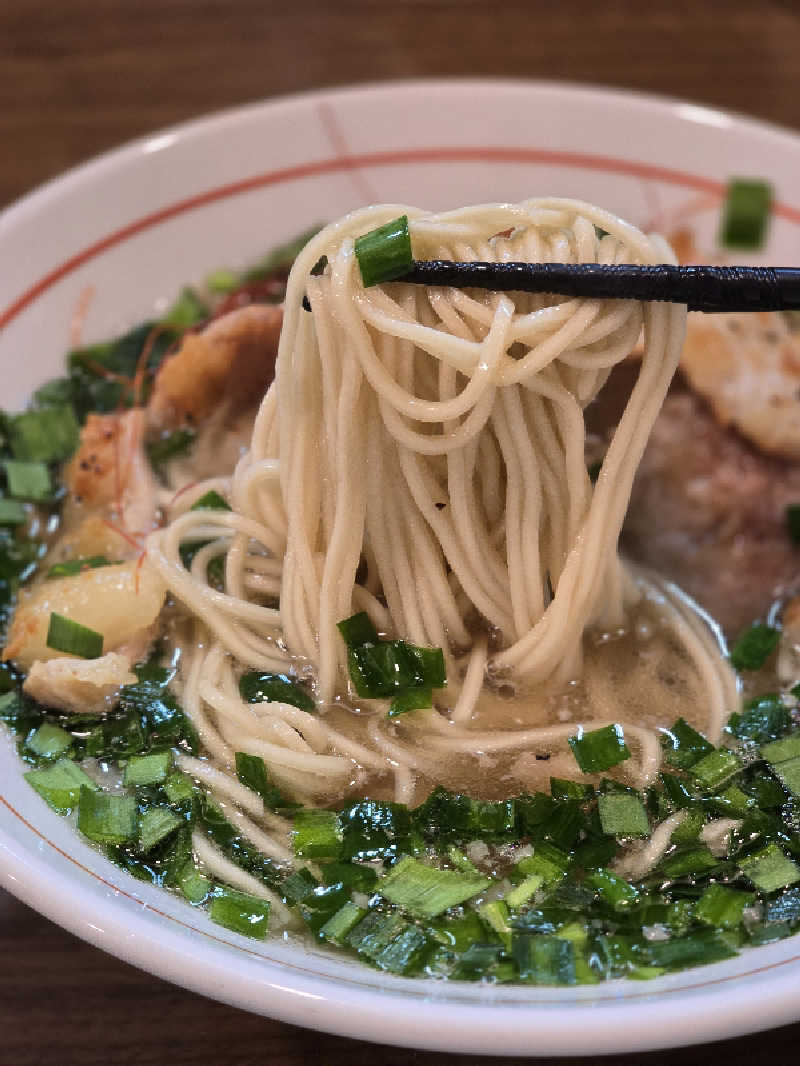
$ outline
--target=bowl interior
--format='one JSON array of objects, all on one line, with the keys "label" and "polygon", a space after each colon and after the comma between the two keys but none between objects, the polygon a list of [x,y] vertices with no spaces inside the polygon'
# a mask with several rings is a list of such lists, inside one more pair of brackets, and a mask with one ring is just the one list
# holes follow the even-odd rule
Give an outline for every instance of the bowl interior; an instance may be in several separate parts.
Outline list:
[{"label": "bowl interior", "polygon": [[[778,200],[762,262],[796,263],[800,246],[800,208],[795,204],[800,138],[750,121],[686,104],[599,90],[543,84],[472,82],[422,82],[311,94],[224,113],[149,137],[97,160],[46,186],[0,216],[0,244],[5,262],[15,265],[0,276],[0,364],[6,373],[4,407],[19,408],[37,385],[60,373],[77,307],[84,306],[83,341],[104,339],[170,302],[185,283],[199,281],[214,268],[244,266],[281,241],[367,202],[392,202],[436,209],[483,201],[561,194],[595,201],[644,227],[690,230],[699,250],[713,251],[726,180],[731,174],[768,177]],[[657,1047],[720,1037],[792,1020],[799,1015],[792,989],[800,974],[800,950],[792,940],[748,951],[737,959],[640,985],[632,982],[562,990],[448,985],[391,978],[291,940],[270,941],[262,947],[220,929],[180,900],[130,878],[88,846],[25,785],[13,745],[2,739],[0,751],[0,875],[3,885],[78,934],[146,969],[242,1007],[344,1034],[420,1047],[513,1054],[582,1053]]]}]

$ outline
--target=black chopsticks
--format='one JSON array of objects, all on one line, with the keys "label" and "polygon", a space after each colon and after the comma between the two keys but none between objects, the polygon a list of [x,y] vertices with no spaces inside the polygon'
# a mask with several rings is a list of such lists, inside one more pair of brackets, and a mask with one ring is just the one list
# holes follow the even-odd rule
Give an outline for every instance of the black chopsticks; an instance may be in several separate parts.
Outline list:
[{"label": "black chopsticks", "polygon": [[800,310],[800,268],[696,265],[677,266],[669,264],[647,265],[621,264],[617,265],[510,262],[498,263],[413,260],[412,269],[395,280],[424,285],[554,294],[595,299],[629,299],[687,304],[690,310],[709,312]]}]

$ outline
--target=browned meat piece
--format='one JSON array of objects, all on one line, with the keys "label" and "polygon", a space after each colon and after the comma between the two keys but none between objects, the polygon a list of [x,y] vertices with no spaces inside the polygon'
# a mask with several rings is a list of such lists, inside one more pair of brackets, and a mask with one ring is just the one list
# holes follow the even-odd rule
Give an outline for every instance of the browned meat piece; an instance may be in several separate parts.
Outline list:
[{"label": "browned meat piece", "polygon": [[262,395],[274,376],[275,361],[283,316],[281,306],[252,304],[230,312],[216,319],[201,333],[186,333],[178,351],[164,362],[156,378],[154,389],[148,408],[148,417],[152,426],[159,429],[186,423],[198,425],[225,401],[231,410],[252,406]]},{"label": "browned meat piece", "polygon": [[730,634],[735,634],[764,612],[777,597],[800,588],[800,549],[792,545],[787,533],[785,513],[788,504],[800,503],[800,464],[762,455],[736,433],[720,426],[697,395],[675,392],[669,396],[658,419],[636,479],[621,546],[627,555],[675,581],[715,617]]}]

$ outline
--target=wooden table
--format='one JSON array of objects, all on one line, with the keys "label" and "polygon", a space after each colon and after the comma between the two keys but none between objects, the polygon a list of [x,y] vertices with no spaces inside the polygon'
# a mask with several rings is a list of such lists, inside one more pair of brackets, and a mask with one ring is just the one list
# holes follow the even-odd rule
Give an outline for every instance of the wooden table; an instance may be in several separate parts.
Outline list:
[{"label": "wooden table", "polygon": [[[262,97],[319,86],[395,77],[471,74],[570,79],[664,93],[743,111],[800,129],[800,2],[796,0],[670,0],[506,0],[493,6],[485,0],[299,0],[280,3],[275,0],[48,0],[0,0],[0,206],[59,171],[138,134],[211,110]],[[0,1064],[27,1066],[53,1063],[59,1066],[177,1066],[204,1062],[296,1066],[315,1058],[327,1066],[385,1063],[500,1063],[508,1060],[410,1052],[328,1037],[239,1012],[162,983],[82,943],[5,894],[0,895]],[[800,1025],[737,1041],[674,1052],[572,1061],[682,1066],[725,1061],[730,1066],[764,1060],[788,1062],[800,1037]]]}]

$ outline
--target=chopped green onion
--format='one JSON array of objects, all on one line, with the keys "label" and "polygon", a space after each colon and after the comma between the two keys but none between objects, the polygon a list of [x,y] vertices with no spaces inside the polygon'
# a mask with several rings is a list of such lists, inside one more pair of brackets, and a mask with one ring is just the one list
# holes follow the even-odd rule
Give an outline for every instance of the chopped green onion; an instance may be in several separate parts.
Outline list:
[{"label": "chopped green onion", "polygon": [[319,934],[322,939],[342,945],[351,931],[366,915],[367,911],[348,900],[320,929]]},{"label": "chopped green onion", "polygon": [[353,927],[346,937],[346,943],[368,958],[378,967],[396,973],[404,973],[413,967],[418,957],[427,944],[427,938],[419,928],[410,924],[398,914],[386,914],[375,911],[369,913]]},{"label": "chopped green onion", "polygon": [[783,783],[789,792],[796,796],[800,796],[800,757],[779,763],[774,767],[774,771]]},{"label": "chopped green onion", "polygon": [[662,732],[661,743],[666,752],[667,761],[678,768],[685,769],[690,767],[705,755],[713,751],[713,745],[682,718],[679,718],[670,729]]},{"label": "chopped green onion", "polygon": [[550,780],[550,794],[554,800],[565,800],[570,799],[582,801],[588,799],[594,791],[591,785],[574,781],[551,777]]},{"label": "chopped green onion", "polygon": [[168,750],[133,756],[127,762],[124,774],[124,784],[129,787],[138,787],[160,783],[165,781],[172,766],[172,752]]},{"label": "chopped green onion", "polygon": [[346,645],[353,646],[370,643],[376,643],[380,640],[378,633],[368,614],[363,611],[346,618],[336,624]]},{"label": "chopped green onion", "polygon": [[4,466],[8,489],[10,496],[37,501],[42,501],[50,499],[52,495],[52,484],[48,468],[45,463],[36,461],[6,460]]},{"label": "chopped green onion", "polygon": [[513,909],[517,909],[523,906],[530,901],[543,885],[544,881],[543,877],[538,874],[532,874],[526,877],[522,882],[506,893],[505,897],[505,901],[509,908]]},{"label": "chopped green onion", "polygon": [[561,880],[568,870],[570,863],[570,857],[559,849],[546,842],[536,844],[534,855],[521,859],[514,868],[526,876],[535,875],[540,877],[544,883],[548,883]]},{"label": "chopped green onion", "polygon": [[731,178],[728,184],[719,238],[722,247],[749,250],[758,250],[763,246],[772,207],[772,187],[767,181],[747,178]]},{"label": "chopped green onion", "polygon": [[363,235],[355,240],[355,254],[358,261],[364,286],[367,287],[394,280],[410,270],[413,262],[410,236],[407,216],[403,215]]},{"label": "chopped green onion", "polygon": [[402,860],[378,883],[378,891],[387,899],[418,917],[431,918],[456,905],[464,902],[486,888],[490,883],[488,878],[451,870],[443,870],[425,865],[408,856]]},{"label": "chopped green onion", "polygon": [[451,864],[457,869],[473,875],[480,876],[480,872],[467,855],[454,845],[450,845],[447,850],[447,857]]},{"label": "chopped green onion", "polygon": [[252,671],[242,675],[239,682],[239,691],[243,699],[249,703],[266,702],[276,702],[289,704],[307,712],[312,713],[316,711],[316,705],[312,697],[301,683],[288,675],[267,673]]},{"label": "chopped green onion", "polygon": [[396,695],[401,691],[417,687],[440,688],[446,683],[443,653],[441,649],[421,648],[399,640],[352,646],[348,648],[348,663],[350,676],[358,695],[367,698],[383,698]]},{"label": "chopped green onion", "polygon": [[6,418],[6,428],[14,458],[22,461],[57,462],[70,458],[78,443],[79,427],[72,405],[64,404],[41,408]]},{"label": "chopped green onion", "polygon": [[178,876],[177,883],[182,894],[192,903],[197,905],[206,901],[213,888],[213,882],[201,873],[191,860],[183,869]]},{"label": "chopped green onion", "polygon": [[58,563],[51,567],[46,576],[49,579],[53,579],[74,576],[85,571],[110,565],[110,561],[102,555],[79,558]]},{"label": "chopped green onion", "polygon": [[755,623],[739,637],[730,654],[730,661],[736,670],[758,670],[762,668],[778,644],[780,637],[779,631],[773,627],[760,623]]},{"label": "chopped green onion", "polygon": [[342,883],[348,890],[363,892],[368,894],[372,892],[377,881],[377,873],[371,866],[363,865],[356,862],[344,862],[335,861],[326,863],[321,866],[322,881],[327,885]]},{"label": "chopped green onion", "polygon": [[262,940],[266,938],[270,908],[269,902],[247,893],[224,886],[216,890],[210,901],[209,914],[212,921],[234,932],[256,939]]},{"label": "chopped green onion", "polygon": [[721,785],[732,777],[742,769],[742,764],[735,753],[725,748],[720,748],[714,750],[692,766],[691,772],[702,788],[707,791],[718,790]]},{"label": "chopped green onion", "polygon": [[162,786],[167,797],[171,803],[178,803],[192,798],[194,791],[194,786],[190,777],[181,771],[175,771],[167,777]]},{"label": "chopped green onion", "polygon": [[241,284],[241,279],[239,275],[228,269],[220,269],[214,271],[205,278],[205,286],[211,292],[220,295],[225,295],[237,289]]},{"label": "chopped green onion", "polygon": [[591,774],[604,771],[630,758],[631,753],[624,741],[623,729],[619,724],[613,724],[593,731],[580,733],[567,739],[582,773]]},{"label": "chopped green onion", "polygon": [[210,490],[193,503],[190,509],[193,511],[202,510],[221,510],[230,511],[231,507],[223,497],[219,493],[214,490]]},{"label": "chopped green onion", "polygon": [[736,952],[720,934],[712,930],[708,930],[688,936],[671,938],[668,940],[648,942],[647,951],[651,960],[657,966],[677,970],[721,961],[735,956]]},{"label": "chopped green onion", "polygon": [[638,796],[628,793],[606,793],[598,797],[598,809],[603,833],[610,836],[623,837],[636,837],[647,836],[650,830],[649,822],[645,808]]},{"label": "chopped green onion", "polygon": [[768,893],[787,887],[800,881],[800,868],[774,843],[756,853],[739,860],[739,866],[743,874],[761,891]]},{"label": "chopped green onion", "polygon": [[693,846],[669,852],[659,865],[657,869],[667,877],[673,879],[696,876],[706,871],[716,868],[720,861],[704,846]]},{"label": "chopped green onion", "polygon": [[417,710],[432,707],[432,693],[430,688],[420,688],[409,689],[395,696],[391,703],[388,713],[388,717],[394,717]]},{"label": "chopped green onion", "polygon": [[791,504],[786,507],[786,526],[789,537],[793,544],[800,545],[800,504]]},{"label": "chopped green onion", "polygon": [[735,817],[743,817],[753,806],[753,799],[736,786],[732,785],[719,795],[711,797],[709,802],[721,813]]},{"label": "chopped green onion", "polygon": [[25,747],[41,758],[48,759],[53,759],[62,755],[72,744],[72,736],[59,726],[49,722],[45,722],[26,740]]},{"label": "chopped green onion", "polygon": [[51,612],[46,642],[47,646],[53,649],[88,659],[99,658],[103,653],[103,636],[90,628],[60,614]]},{"label": "chopped green onion", "polygon": [[478,912],[484,921],[496,934],[501,940],[506,951],[510,953],[512,942],[512,928],[509,922],[509,909],[507,903],[503,900],[494,900],[480,906]]},{"label": "chopped green onion", "polygon": [[273,809],[291,806],[280,791],[271,781],[264,761],[261,757],[237,751],[235,758],[237,776],[240,782],[261,796],[268,808]]},{"label": "chopped green onion", "polygon": [[110,844],[120,844],[136,838],[138,826],[137,807],[136,800],[131,796],[113,794],[83,787],[80,792],[78,808],[78,828],[86,836],[97,843]]},{"label": "chopped green onion", "polygon": [[688,812],[685,817],[676,827],[673,831],[670,837],[670,842],[677,845],[694,844],[698,839],[703,826],[705,823],[705,818],[702,812],[693,810]]},{"label": "chopped green onion", "polygon": [[599,896],[615,910],[621,910],[632,906],[639,899],[639,893],[627,880],[607,869],[600,869],[587,875],[585,882],[597,892]]},{"label": "chopped green onion", "polygon": [[576,983],[575,960],[575,948],[571,941],[552,935],[545,934],[531,935],[524,933],[515,933],[512,942],[512,953],[522,980],[541,985],[571,985]]},{"label": "chopped green onion", "polygon": [[296,812],[294,822],[294,849],[296,857],[316,859],[337,858],[341,849],[342,833],[338,815],[332,811],[304,807]]},{"label": "chopped green onion", "polygon": [[160,807],[151,807],[144,811],[139,821],[139,842],[142,852],[148,852],[176,829],[183,824],[183,820],[173,811],[168,808]]},{"label": "chopped green onion", "polygon": [[25,779],[45,800],[51,807],[60,813],[69,813],[78,803],[82,789],[94,790],[98,787],[74,761],[67,759],[61,759],[53,765],[42,769],[32,770],[25,774]]},{"label": "chopped green onion", "polygon": [[785,738],[763,745],[760,750],[762,757],[773,766],[790,761],[800,756],[800,731]]},{"label": "chopped green onion", "polygon": [[187,287],[182,290],[180,295],[161,320],[163,324],[175,327],[180,330],[185,330],[197,325],[210,317],[210,310],[200,299],[193,289]]},{"label": "chopped green onion", "polygon": [[745,704],[742,712],[736,712],[730,716],[726,728],[738,738],[763,743],[773,740],[791,724],[791,716],[780,695],[776,693],[768,693],[750,700]]},{"label": "chopped green onion", "polygon": [[0,498],[0,525],[19,525],[24,523],[27,517],[26,512],[21,502],[15,500],[4,498]]},{"label": "chopped green onion", "polygon": [[717,883],[711,883],[700,898],[695,909],[695,914],[698,920],[717,928],[735,929],[742,923],[744,910],[754,902],[755,894],[739,891]]},{"label": "chopped green onion", "polygon": [[587,473],[591,482],[596,483],[602,469],[603,463],[602,459],[594,462],[587,467]]}]

